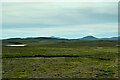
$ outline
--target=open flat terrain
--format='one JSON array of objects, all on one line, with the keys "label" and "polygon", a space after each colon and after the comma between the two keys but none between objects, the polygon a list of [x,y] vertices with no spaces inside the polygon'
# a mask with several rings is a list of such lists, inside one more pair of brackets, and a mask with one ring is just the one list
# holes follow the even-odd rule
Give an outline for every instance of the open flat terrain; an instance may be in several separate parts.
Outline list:
[{"label": "open flat terrain", "polygon": [[[118,78],[118,48],[116,45],[119,43],[115,40],[95,40],[91,41],[73,40],[68,40],[60,39],[62,40],[52,39],[54,40],[49,39],[37,40],[39,39],[32,40],[34,39],[18,40],[20,39],[16,40],[17,41],[28,45],[24,47],[11,47],[5,46],[10,40],[5,41],[3,41],[3,48],[2,46],[3,52],[3,78]],[[15,40],[12,40],[10,41],[14,41]]]}]

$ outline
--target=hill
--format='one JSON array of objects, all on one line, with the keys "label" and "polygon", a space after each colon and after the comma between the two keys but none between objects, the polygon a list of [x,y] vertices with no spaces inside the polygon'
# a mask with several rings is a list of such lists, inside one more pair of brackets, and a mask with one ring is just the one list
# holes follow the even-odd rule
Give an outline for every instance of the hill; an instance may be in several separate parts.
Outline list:
[{"label": "hill", "polygon": [[99,39],[93,36],[87,36],[79,39],[82,40],[97,40]]}]

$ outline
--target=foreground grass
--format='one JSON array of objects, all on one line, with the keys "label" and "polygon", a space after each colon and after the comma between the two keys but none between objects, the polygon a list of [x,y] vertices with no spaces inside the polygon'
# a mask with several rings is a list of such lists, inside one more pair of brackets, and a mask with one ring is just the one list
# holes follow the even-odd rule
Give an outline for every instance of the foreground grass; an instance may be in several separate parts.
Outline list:
[{"label": "foreground grass", "polygon": [[6,78],[62,78],[60,77],[69,78],[88,78],[117,78],[118,76],[118,72],[117,74],[118,69],[117,62],[118,64],[117,59],[111,60],[100,60],[98,59],[94,60],[91,58],[80,58],[82,57],[74,58],[68,58],[63,57],[57,58],[43,58],[38,57],[34,58],[23,58],[7,59],[3,59],[3,77]]},{"label": "foreground grass", "polygon": [[[51,45],[30,44],[30,46],[24,47],[3,47],[3,78],[118,78],[118,48],[114,46],[112,41],[109,45],[105,43],[101,43],[104,44],[105,44],[105,46],[100,44],[100,45],[93,42],[92,43],[96,45],[90,45],[90,42],[82,42],[77,44],[71,43],[62,44],[58,46],[57,44]],[[63,57],[36,57],[36,55],[40,55],[49,56],[53,55],[56,56],[63,55]],[[64,55],[77,55],[80,57],[64,57]]]}]

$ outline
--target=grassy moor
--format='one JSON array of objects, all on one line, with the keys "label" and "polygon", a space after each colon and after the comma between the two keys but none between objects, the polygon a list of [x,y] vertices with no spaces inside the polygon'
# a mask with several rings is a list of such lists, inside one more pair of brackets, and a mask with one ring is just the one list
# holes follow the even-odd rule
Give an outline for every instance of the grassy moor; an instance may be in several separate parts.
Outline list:
[{"label": "grassy moor", "polygon": [[[3,48],[2,46],[3,51],[2,55],[3,59],[2,64],[3,62],[3,78],[118,78],[118,41],[116,40],[88,40],[68,39],[57,39],[42,37],[38,37],[40,38],[19,39],[21,38],[7,39],[3,40]],[[17,43],[23,44],[27,44],[27,45],[22,47],[20,46],[15,47],[9,46],[5,46],[8,44],[19,44]]]}]

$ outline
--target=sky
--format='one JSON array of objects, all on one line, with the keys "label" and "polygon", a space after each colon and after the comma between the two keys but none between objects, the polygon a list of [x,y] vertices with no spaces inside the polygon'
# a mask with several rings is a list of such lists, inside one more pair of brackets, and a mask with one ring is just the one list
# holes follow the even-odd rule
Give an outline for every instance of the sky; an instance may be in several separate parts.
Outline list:
[{"label": "sky", "polygon": [[10,2],[4,2],[2,5],[2,37],[0,37],[4,39],[9,38],[16,38],[21,37],[19,38],[32,37],[48,37],[52,36],[64,38],[73,39],[80,38],[86,36],[91,36],[91,35],[99,38],[106,37],[114,37],[118,36],[118,3],[116,2],[17,2],[19,3],[15,2],[8,3]]}]

